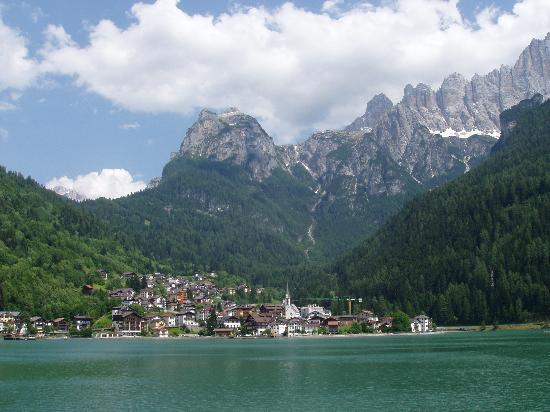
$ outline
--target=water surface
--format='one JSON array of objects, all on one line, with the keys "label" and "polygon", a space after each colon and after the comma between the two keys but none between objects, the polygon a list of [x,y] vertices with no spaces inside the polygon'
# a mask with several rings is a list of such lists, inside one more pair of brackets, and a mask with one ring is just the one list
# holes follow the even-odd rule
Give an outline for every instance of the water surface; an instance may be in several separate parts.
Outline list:
[{"label": "water surface", "polygon": [[82,409],[86,411],[207,410],[512,410],[550,411],[550,336],[538,331],[458,333],[423,336],[403,336],[250,340],[183,339],[177,340],[138,339],[134,340],[48,340],[29,342],[0,341],[0,410],[61,411]]}]

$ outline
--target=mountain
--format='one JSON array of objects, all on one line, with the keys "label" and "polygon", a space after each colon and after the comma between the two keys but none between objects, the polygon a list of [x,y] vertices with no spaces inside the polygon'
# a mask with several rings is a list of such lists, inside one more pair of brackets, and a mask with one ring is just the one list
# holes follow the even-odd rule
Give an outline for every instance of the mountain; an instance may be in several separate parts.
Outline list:
[{"label": "mountain", "polygon": [[544,103],[541,94],[502,113],[499,122],[505,131],[489,159],[482,165],[442,187],[420,196],[411,202],[375,235],[338,262],[334,269],[343,292],[364,297],[368,304],[383,311],[395,305],[412,315],[424,311],[435,318],[438,323],[472,323],[506,321],[521,321],[531,318],[542,318],[550,316],[550,101]]},{"label": "mountain", "polygon": [[40,186],[30,179],[0,168],[0,310],[20,310],[26,315],[40,315],[47,318],[80,314],[100,316],[110,309],[104,292],[98,291],[91,296],[83,296],[81,289],[85,283],[103,283],[97,269],[102,269],[112,274],[132,270],[152,269],[148,260],[130,246],[128,240],[122,235],[116,235],[106,226],[96,218],[73,203]]},{"label": "mountain", "polygon": [[220,113],[204,109],[186,134],[179,150],[165,168],[162,177],[143,192],[113,201],[85,202],[84,206],[93,211],[117,230],[130,236],[145,254],[155,259],[168,259],[175,268],[185,268],[192,264],[244,274],[260,282],[276,278],[274,272],[284,272],[284,268],[307,261],[322,262],[340,255],[377,230],[407,202],[419,194],[439,186],[476,167],[487,157],[496,141],[500,111],[533,92],[548,95],[550,72],[550,36],[543,40],[533,40],[513,68],[504,67],[483,77],[475,75],[469,82],[459,75],[451,75],[435,93],[426,85],[406,86],[403,99],[395,105],[382,94],[375,96],[367,105],[366,113],[343,130],[318,131],[300,144],[278,146],[253,117],[233,108]]}]

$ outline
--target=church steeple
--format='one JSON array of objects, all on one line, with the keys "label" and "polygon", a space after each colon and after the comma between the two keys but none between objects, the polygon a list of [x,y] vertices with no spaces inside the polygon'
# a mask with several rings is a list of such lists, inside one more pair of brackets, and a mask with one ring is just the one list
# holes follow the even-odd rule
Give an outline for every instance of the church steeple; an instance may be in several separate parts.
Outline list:
[{"label": "church steeple", "polygon": [[285,307],[286,307],[290,306],[291,302],[290,300],[290,296],[288,284],[288,280],[287,282],[286,287],[286,293],[284,303]]}]

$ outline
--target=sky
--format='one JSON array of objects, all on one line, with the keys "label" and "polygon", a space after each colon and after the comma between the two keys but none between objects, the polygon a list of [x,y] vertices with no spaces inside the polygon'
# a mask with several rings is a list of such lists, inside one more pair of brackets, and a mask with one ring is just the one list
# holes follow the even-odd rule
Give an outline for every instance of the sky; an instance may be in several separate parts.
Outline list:
[{"label": "sky", "polygon": [[178,150],[188,127],[195,121],[198,112],[205,107],[216,110],[235,106],[256,117],[278,144],[296,143],[305,139],[313,130],[340,129],[364,112],[367,103],[376,93],[384,92],[395,102],[400,101],[404,85],[423,82],[437,88],[445,76],[456,71],[470,78],[475,73],[484,74],[503,64],[512,65],[532,38],[543,38],[550,29],[550,0],[339,0],[286,2],[274,0],[163,0],[138,2],[130,0],[0,0],[0,165],[29,176],[49,187],[59,185],[75,190],[88,197],[117,197],[143,188],[150,179],[160,175],[172,152]]}]

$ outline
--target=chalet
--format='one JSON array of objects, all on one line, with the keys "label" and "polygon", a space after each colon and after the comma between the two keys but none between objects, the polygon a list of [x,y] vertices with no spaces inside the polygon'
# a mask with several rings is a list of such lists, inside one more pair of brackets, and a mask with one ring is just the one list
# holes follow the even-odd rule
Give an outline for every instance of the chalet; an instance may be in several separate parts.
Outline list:
[{"label": "chalet", "polygon": [[186,290],[182,289],[183,290],[179,290],[176,295],[176,300],[178,304],[182,305],[186,303],[188,299]]},{"label": "chalet", "polygon": [[235,331],[234,329],[228,328],[215,328],[213,331],[215,336],[218,337],[229,337],[233,335]]},{"label": "chalet", "polygon": [[288,335],[300,334],[305,331],[305,327],[306,321],[300,318],[292,318],[287,321],[287,331]]},{"label": "chalet", "polygon": [[176,319],[176,326],[179,327],[198,328],[198,322],[195,321],[195,312],[193,311],[185,311],[187,312],[182,312],[176,313],[175,317]]},{"label": "chalet", "polygon": [[432,319],[429,317],[425,315],[419,315],[415,317],[414,317],[411,324],[411,331],[414,333],[425,333],[433,331],[433,326]]},{"label": "chalet", "polygon": [[0,333],[11,332],[16,332],[20,328],[21,324],[20,312],[16,311],[0,311]]},{"label": "chalet", "polygon": [[363,310],[357,315],[357,319],[359,323],[372,324],[370,323],[378,321],[378,316],[374,314],[375,313],[369,310]]},{"label": "chalet", "polygon": [[250,313],[244,321],[244,325],[247,332],[248,333],[256,336],[265,333],[266,330],[269,329],[274,320],[272,317],[256,313]]},{"label": "chalet", "polygon": [[324,319],[322,323],[323,327],[327,328],[329,334],[338,334],[339,321],[337,318],[333,317],[329,317],[325,319]]},{"label": "chalet", "polygon": [[87,284],[82,287],[82,293],[85,295],[89,296],[93,294],[94,290],[93,286],[88,284]]},{"label": "chalet", "polygon": [[377,329],[389,329],[392,327],[393,323],[393,318],[391,317],[381,317],[374,325],[376,330]]},{"label": "chalet", "polygon": [[88,316],[77,315],[73,317],[73,324],[76,330],[80,331],[87,328],[91,327],[92,319],[92,318]]},{"label": "chalet", "polygon": [[236,288],[230,287],[225,289],[227,294],[230,296],[232,296],[236,294]]},{"label": "chalet", "polygon": [[284,314],[284,306],[281,304],[262,304],[259,308],[259,312],[262,314],[268,315],[272,317],[282,317]]},{"label": "chalet", "polygon": [[102,269],[100,269],[97,271],[100,277],[103,281],[107,281],[108,279],[108,272]]},{"label": "chalet", "polygon": [[34,316],[29,319],[29,322],[31,326],[35,329],[37,334],[42,335],[44,332],[45,325],[45,321],[42,317],[38,316]]},{"label": "chalet", "polygon": [[197,322],[206,321],[210,315],[210,313],[212,309],[212,307],[208,305],[207,305],[202,309],[197,311],[196,314],[195,318]]},{"label": "chalet", "polygon": [[301,307],[300,310],[300,316],[303,318],[310,318],[316,316],[327,317],[331,315],[331,312],[321,306],[315,305],[307,305],[309,306]]},{"label": "chalet", "polygon": [[245,284],[244,284],[237,286],[237,290],[241,291],[245,293],[249,293],[250,292],[250,288]]},{"label": "chalet", "polygon": [[235,308],[235,316],[237,316],[241,318],[245,318],[248,317],[255,307],[252,305],[240,305]]},{"label": "chalet", "polygon": [[129,279],[136,276],[138,275],[134,272],[124,272],[122,275],[123,278]]},{"label": "chalet", "polygon": [[142,325],[143,319],[138,313],[131,309],[114,308],[112,313],[113,327],[115,331],[121,336],[137,336],[141,334],[142,330]]},{"label": "chalet", "polygon": [[264,288],[258,287],[255,288],[255,293],[258,295],[262,294],[264,292]]},{"label": "chalet", "polygon": [[143,289],[139,292],[139,297],[142,299],[148,299],[146,300],[153,298],[155,294],[153,289],[148,287]]},{"label": "chalet", "polygon": [[65,318],[56,318],[56,319],[51,320],[54,333],[67,333],[68,331],[68,324]]},{"label": "chalet", "polygon": [[164,328],[153,329],[152,332],[153,336],[161,338],[168,338],[169,334],[168,329],[164,327]]},{"label": "chalet", "polygon": [[176,315],[172,313],[167,313],[163,315],[162,318],[164,320],[166,327],[176,327]]},{"label": "chalet", "polygon": [[166,298],[165,298],[162,296],[155,296],[153,299],[153,306],[159,309],[166,309]]},{"label": "chalet", "polygon": [[240,328],[241,324],[239,317],[231,316],[223,319],[223,324],[224,328],[232,329],[236,329]]},{"label": "chalet", "polygon": [[108,292],[108,296],[111,298],[118,298],[123,300],[127,299],[131,299],[133,298],[135,293],[133,289],[129,288],[121,288],[119,289],[113,290]]}]

